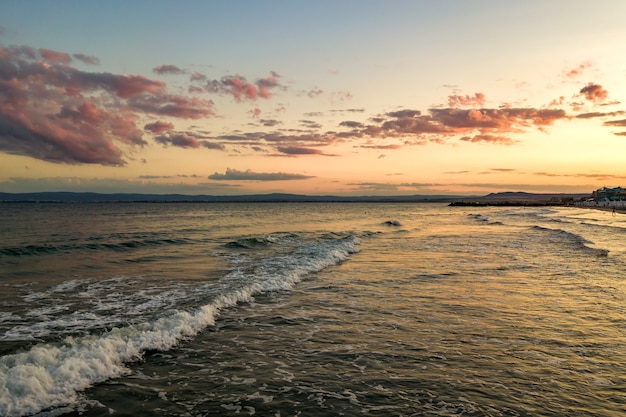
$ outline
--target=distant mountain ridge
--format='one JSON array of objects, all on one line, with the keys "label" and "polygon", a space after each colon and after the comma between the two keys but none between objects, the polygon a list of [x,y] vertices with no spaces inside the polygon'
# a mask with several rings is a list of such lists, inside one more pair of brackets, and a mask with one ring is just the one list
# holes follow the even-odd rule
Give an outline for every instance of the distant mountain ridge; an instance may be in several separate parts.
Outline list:
[{"label": "distant mountain ridge", "polygon": [[316,196],[281,193],[224,196],[202,195],[162,194],[116,193],[111,194],[87,192],[46,192],[24,193],[0,193],[0,202],[357,202],[361,201],[366,202],[434,201],[449,202],[464,197],[437,195],[389,196]]},{"label": "distant mountain ridge", "polygon": [[524,202],[577,200],[588,197],[592,194],[537,194],[522,192],[509,192],[491,193],[484,196],[417,195],[403,196],[316,196],[280,193],[223,196],[205,195],[121,193],[63,192],[7,193],[0,193],[0,202],[481,202],[485,203],[496,202]]}]

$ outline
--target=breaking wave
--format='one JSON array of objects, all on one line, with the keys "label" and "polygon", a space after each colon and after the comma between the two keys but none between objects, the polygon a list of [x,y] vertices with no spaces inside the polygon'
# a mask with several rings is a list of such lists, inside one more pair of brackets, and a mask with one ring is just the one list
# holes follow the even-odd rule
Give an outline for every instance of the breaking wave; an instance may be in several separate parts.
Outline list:
[{"label": "breaking wave", "polygon": [[[251,301],[254,295],[269,292],[289,290],[307,275],[347,260],[350,254],[358,252],[359,239],[351,235],[341,238],[332,239],[324,238],[306,242],[301,240],[289,254],[275,254],[257,259],[248,266],[235,268],[220,280],[219,292],[212,286],[195,288],[192,292],[197,298],[198,294],[213,295],[204,304],[188,310],[169,309],[159,317],[149,316],[143,321],[111,328],[98,334],[92,333],[80,336],[68,335],[56,342],[52,341],[35,345],[28,350],[7,355],[0,358],[0,416],[18,416],[34,414],[56,407],[78,402],[80,392],[95,384],[130,373],[128,365],[139,360],[149,351],[166,351],[213,325],[221,310]],[[70,281],[52,292],[72,291],[81,285],[77,281]],[[68,334],[75,330],[67,328]]]}]

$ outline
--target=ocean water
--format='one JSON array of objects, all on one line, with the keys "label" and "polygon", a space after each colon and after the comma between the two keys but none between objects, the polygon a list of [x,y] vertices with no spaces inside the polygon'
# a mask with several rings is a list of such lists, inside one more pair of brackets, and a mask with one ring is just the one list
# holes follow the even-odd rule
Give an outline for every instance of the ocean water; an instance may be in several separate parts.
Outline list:
[{"label": "ocean water", "polygon": [[555,207],[451,207],[441,204],[342,203],[222,204],[145,203],[0,204],[0,416],[247,416],[626,416],[626,216],[590,209]]}]

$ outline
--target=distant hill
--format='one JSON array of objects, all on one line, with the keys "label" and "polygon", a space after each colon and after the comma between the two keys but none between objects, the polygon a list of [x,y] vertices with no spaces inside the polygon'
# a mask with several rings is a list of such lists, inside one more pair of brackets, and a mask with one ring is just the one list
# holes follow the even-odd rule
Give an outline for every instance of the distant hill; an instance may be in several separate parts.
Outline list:
[{"label": "distant hill", "polygon": [[566,193],[556,193],[552,194],[548,193],[538,193],[516,192],[502,192],[498,193],[491,193],[481,198],[484,200],[513,201],[541,201],[560,200],[571,199],[578,200],[582,198],[587,198],[591,196],[591,193],[568,194]]},{"label": "distant hill", "polygon": [[522,192],[509,192],[493,193],[483,196],[416,195],[408,196],[313,196],[281,193],[225,196],[199,195],[163,194],[115,193],[111,194],[84,192],[38,192],[36,193],[0,193],[0,202],[447,202],[455,205],[476,204],[488,205],[515,204],[538,204],[557,203],[588,198],[591,194],[537,194]]},{"label": "distant hill", "polygon": [[590,198],[592,193],[578,194],[556,193],[538,193],[516,192],[501,192],[499,193],[493,193],[480,197],[461,198],[451,203],[451,205],[458,206],[489,205],[501,206],[506,205],[518,206],[523,205],[561,205]]},{"label": "distant hill", "polygon": [[66,192],[38,192],[36,193],[0,193],[0,202],[423,202],[428,201],[449,202],[465,197],[459,196],[425,195],[405,196],[357,196],[353,197],[339,196],[314,196],[276,193],[266,194],[223,196],[199,195],[167,194],[129,194],[125,193],[107,194],[86,192],[82,193]]}]

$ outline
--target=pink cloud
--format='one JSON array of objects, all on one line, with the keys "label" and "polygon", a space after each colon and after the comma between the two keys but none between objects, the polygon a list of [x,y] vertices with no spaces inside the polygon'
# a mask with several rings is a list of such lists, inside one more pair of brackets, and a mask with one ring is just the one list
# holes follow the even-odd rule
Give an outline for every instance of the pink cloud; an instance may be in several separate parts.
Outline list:
[{"label": "pink cloud", "polygon": [[[145,132],[160,133],[174,126],[170,123],[158,122],[146,126],[144,131],[138,127],[138,121],[147,114],[180,118],[196,119],[213,115],[212,101],[167,93],[165,83],[139,75],[86,72],[72,67],[70,54],[41,48],[37,50],[28,46],[0,47],[0,151],[60,163],[81,163],[111,165],[124,165],[127,147],[148,144],[143,137]],[[197,143],[188,137],[171,135],[168,142],[174,146],[197,147]],[[85,63],[97,63],[96,59],[83,54],[74,54],[75,58]]]},{"label": "pink cloud", "polygon": [[214,103],[210,100],[205,100],[194,97],[189,98],[184,96],[172,94],[156,94],[154,95],[141,95],[133,98],[127,102],[134,109],[146,113],[155,114],[161,116],[167,116],[188,119],[198,119],[209,116],[214,115],[212,107]]},{"label": "pink cloud", "polygon": [[55,51],[47,49],[41,48],[39,52],[42,58],[49,63],[54,64],[61,64],[68,65],[71,61],[71,56],[67,53]]},{"label": "pink cloud", "polygon": [[173,123],[168,122],[157,121],[152,123],[144,125],[144,130],[149,131],[153,133],[158,134],[168,131],[172,130],[174,127]]},{"label": "pink cloud", "polygon": [[449,107],[453,108],[460,107],[480,107],[484,106],[485,102],[485,95],[482,93],[475,93],[474,96],[464,95],[466,96],[456,95],[452,95],[448,96],[448,103]]}]

